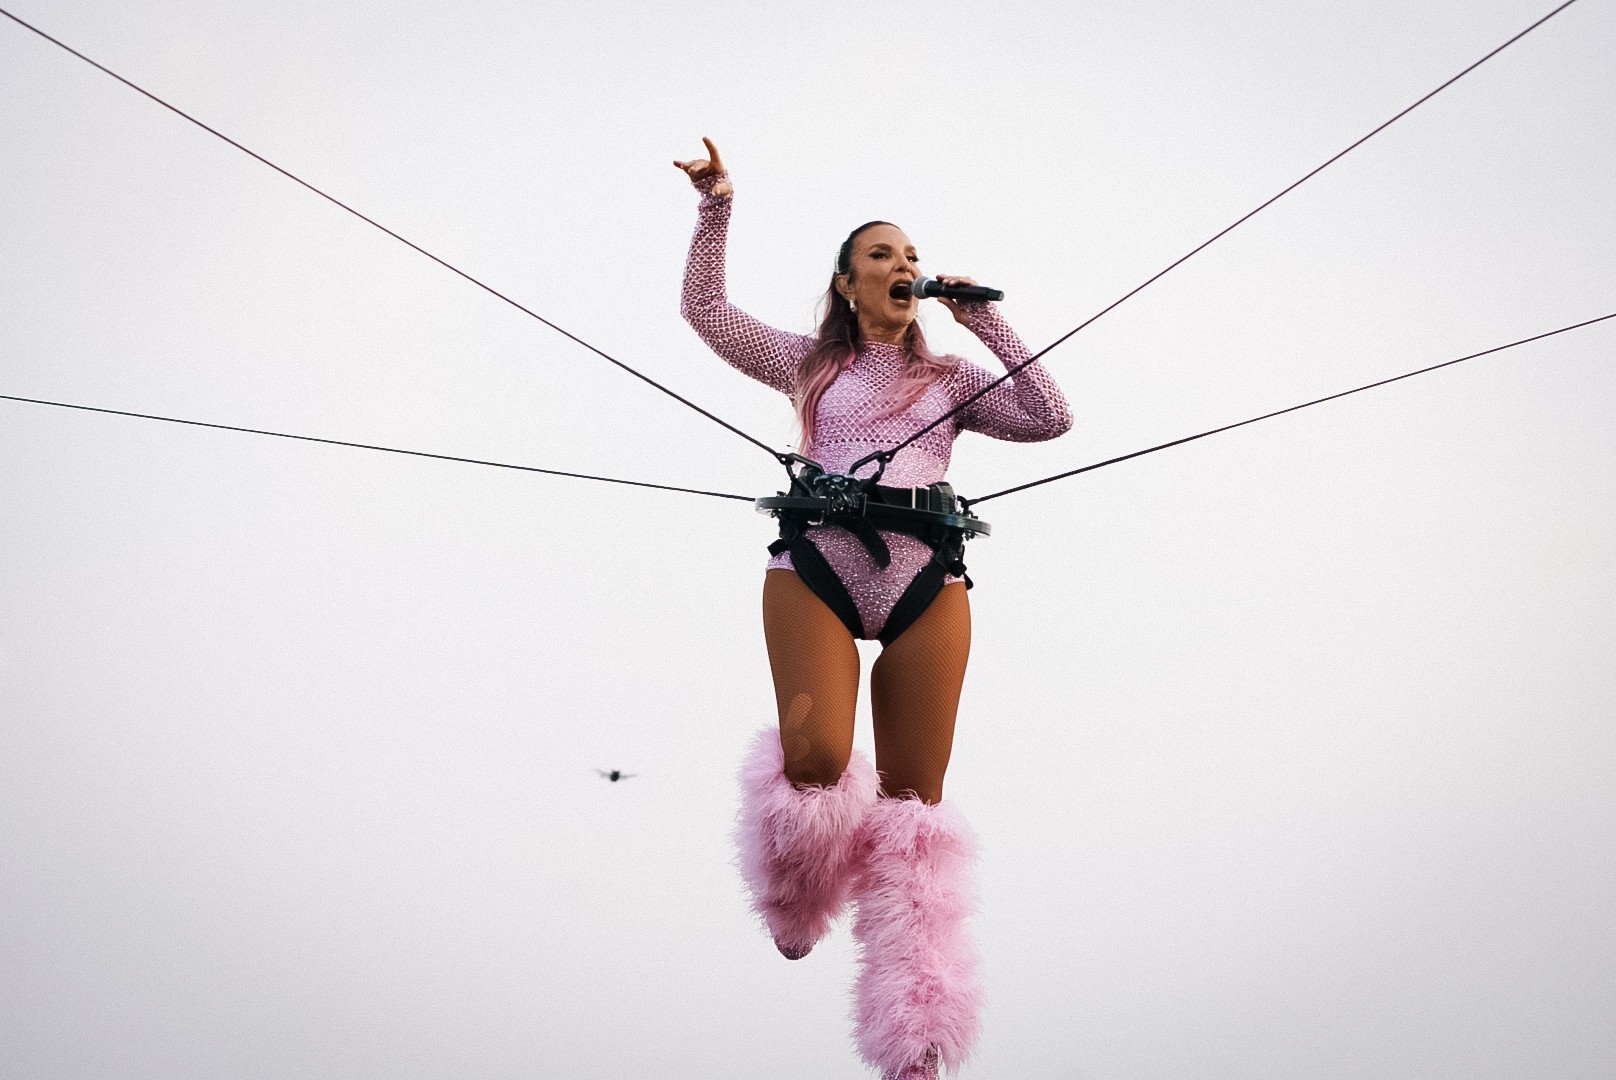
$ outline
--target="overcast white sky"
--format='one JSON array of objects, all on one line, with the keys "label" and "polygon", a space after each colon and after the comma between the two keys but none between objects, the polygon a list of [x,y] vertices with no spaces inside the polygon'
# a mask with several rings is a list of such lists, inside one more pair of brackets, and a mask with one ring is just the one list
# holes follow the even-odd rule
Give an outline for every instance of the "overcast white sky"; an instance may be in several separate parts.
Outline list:
[{"label": "overcast white sky", "polygon": [[[843,1015],[853,959],[844,933],[793,966],[749,923],[726,839],[742,742],[773,714],[757,608],[769,523],[746,506],[0,401],[0,1076],[33,1079],[859,1078]],[[1568,1080],[1616,1073],[1616,445],[1615,322],[989,504],[995,535],[972,546],[976,643],[948,791],[983,834],[981,938],[991,1006],[973,1076],[1091,1080]],[[845,230],[875,216],[903,225],[931,271],[968,274],[1007,290],[1006,315],[1040,347],[1549,10],[1548,0],[849,4],[5,1],[4,6],[778,446],[791,437],[785,400],[725,368],[677,318],[677,290],[695,199],[669,162],[716,138],[737,180],[731,292],[760,318],[805,331]],[[0,21],[0,392],[761,495],[779,480],[767,456],[8,21]],[[1616,6],[1586,0],[1049,356],[1078,416],[1072,435],[1034,447],[962,439],[951,479],[972,495],[1616,310]],[[933,341],[992,363],[939,309]]]}]

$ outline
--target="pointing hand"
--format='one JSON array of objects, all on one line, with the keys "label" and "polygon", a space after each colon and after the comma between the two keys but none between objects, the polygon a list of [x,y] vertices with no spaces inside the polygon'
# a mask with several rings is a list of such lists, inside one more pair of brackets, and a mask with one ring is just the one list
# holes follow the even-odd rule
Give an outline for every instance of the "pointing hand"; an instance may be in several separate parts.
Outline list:
[{"label": "pointing hand", "polygon": [[[672,163],[687,174],[693,184],[714,176],[727,172],[717,149],[711,139],[704,137],[703,141],[710,157],[683,161],[676,160]],[[733,189],[727,179],[714,185],[712,194],[721,196],[732,194]]]}]

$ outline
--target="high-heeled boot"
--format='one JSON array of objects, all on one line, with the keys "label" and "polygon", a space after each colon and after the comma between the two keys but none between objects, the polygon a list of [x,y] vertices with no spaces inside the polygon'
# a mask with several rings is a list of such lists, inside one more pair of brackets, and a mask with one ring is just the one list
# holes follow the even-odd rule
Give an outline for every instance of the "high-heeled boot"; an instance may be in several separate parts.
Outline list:
[{"label": "high-heeled boot", "polygon": [[967,1059],[977,1037],[982,999],[975,949],[964,924],[975,908],[974,873],[976,846],[973,831],[951,804],[928,805],[918,800],[881,798],[866,817],[859,870],[853,885],[856,908],[854,935],[860,947],[860,971],[855,988],[855,1017],[857,1045],[867,1062],[882,1070],[883,1080],[933,1080],[940,1064],[953,1071]]},{"label": "high-heeled boot", "polygon": [[761,916],[781,953],[791,960],[805,957],[847,903],[851,872],[850,860],[865,816],[876,800],[878,781],[869,761],[855,751],[836,786],[797,788],[785,775],[778,729],[769,728],[756,735],[741,767],[741,805],[735,830],[740,871],[749,889],[752,908]]}]

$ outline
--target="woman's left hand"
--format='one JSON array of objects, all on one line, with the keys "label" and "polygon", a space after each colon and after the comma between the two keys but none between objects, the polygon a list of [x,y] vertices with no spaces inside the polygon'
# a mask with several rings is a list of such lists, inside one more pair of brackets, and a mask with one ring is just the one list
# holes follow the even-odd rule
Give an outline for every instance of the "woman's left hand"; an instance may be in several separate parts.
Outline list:
[{"label": "woman's left hand", "polygon": [[[958,301],[942,297],[936,297],[938,301],[949,309],[955,320],[962,325],[966,325],[966,316]],[[960,276],[936,274],[936,280],[946,285],[974,285],[978,284],[973,278]]]}]

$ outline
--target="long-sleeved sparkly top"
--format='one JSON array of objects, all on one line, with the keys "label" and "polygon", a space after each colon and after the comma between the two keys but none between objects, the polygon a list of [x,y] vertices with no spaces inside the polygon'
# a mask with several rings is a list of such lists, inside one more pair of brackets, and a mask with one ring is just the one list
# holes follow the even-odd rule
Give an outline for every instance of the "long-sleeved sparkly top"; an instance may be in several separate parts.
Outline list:
[{"label": "long-sleeved sparkly top", "polygon": [[[830,472],[844,472],[860,457],[892,447],[993,381],[988,371],[963,359],[935,380],[910,407],[890,416],[887,392],[903,370],[903,347],[879,342],[864,342],[853,361],[821,396],[809,442],[812,457]],[[798,365],[815,338],[773,329],[728,302],[725,281],[725,249],[733,196],[712,194],[716,175],[697,184],[702,196],[682,290],[681,313],[712,350],[739,371],[788,395],[794,394]],[[956,436],[966,429],[1013,442],[1053,439],[1071,428],[1071,416],[1063,395],[1041,364],[1034,362],[907,447],[888,466],[880,482],[896,487],[923,486],[944,480]],[[847,531],[829,527],[814,530],[811,537],[852,593],[870,637],[878,635],[893,604],[932,552],[914,537],[883,531],[893,558],[887,569],[877,568],[861,544]],[[991,303],[964,303],[965,324],[1007,368],[1026,360],[1031,353]],[[771,559],[769,569],[790,569],[789,553]]]}]

